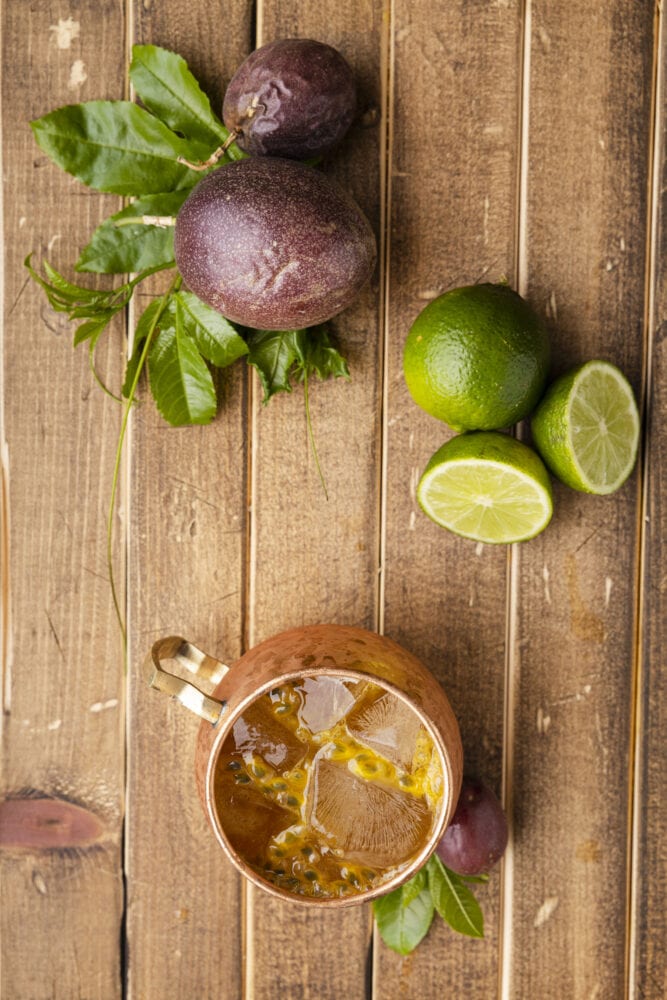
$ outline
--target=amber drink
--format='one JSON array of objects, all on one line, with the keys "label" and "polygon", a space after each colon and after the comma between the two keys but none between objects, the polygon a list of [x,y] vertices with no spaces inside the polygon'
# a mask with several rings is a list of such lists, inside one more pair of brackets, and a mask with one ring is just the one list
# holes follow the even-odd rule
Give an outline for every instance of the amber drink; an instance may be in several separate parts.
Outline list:
[{"label": "amber drink", "polygon": [[378,684],[350,677],[319,675],[292,680],[257,698],[234,723],[217,759],[214,788],[215,805],[222,832],[232,851],[262,879],[297,896],[332,898],[350,896],[377,888],[405,870],[428,841],[439,818],[443,797],[443,774],[440,756],[418,714],[400,697]]}]

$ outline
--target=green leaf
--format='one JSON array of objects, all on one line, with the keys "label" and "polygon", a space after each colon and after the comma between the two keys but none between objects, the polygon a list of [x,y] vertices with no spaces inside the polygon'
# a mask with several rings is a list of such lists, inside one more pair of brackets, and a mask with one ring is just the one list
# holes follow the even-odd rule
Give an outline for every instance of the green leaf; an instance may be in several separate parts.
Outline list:
[{"label": "green leaf", "polygon": [[130,73],[131,82],[145,106],[172,129],[189,139],[210,146],[211,152],[229,136],[228,131],[213,112],[208,98],[203,92],[184,59],[175,53],[154,45],[134,45]]},{"label": "green leaf", "polygon": [[100,335],[115,314],[115,310],[106,310],[98,314],[97,318],[88,320],[78,326],[75,332],[73,343],[74,347],[87,340],[91,340],[94,345]]},{"label": "green leaf", "polygon": [[216,411],[216,395],[211,375],[194,342],[183,330],[182,308],[176,300],[165,312],[165,320],[149,352],[149,376],[151,391],[161,415],[173,426],[208,423],[214,418]]},{"label": "green leaf", "polygon": [[278,391],[292,392],[291,380],[303,381],[304,377],[314,373],[322,380],[332,377],[349,377],[349,370],[346,362],[331,342],[327,328],[321,326],[307,329],[283,331],[250,331],[247,337],[249,350],[248,363],[253,365],[258,371],[264,392],[263,403],[267,402]]},{"label": "green leaf", "polygon": [[427,886],[422,887],[418,895],[414,896],[414,891],[407,882],[408,888],[402,886],[388,894],[373,901],[373,909],[379,932],[387,945],[400,954],[405,955],[412,951],[420,942],[429,930],[434,912],[434,904]]},{"label": "green leaf", "polygon": [[248,354],[248,346],[232,324],[218,312],[207,305],[190,292],[180,292],[175,296],[181,306],[184,329],[194,340],[203,357],[218,367],[226,367],[243,355]]},{"label": "green leaf", "polygon": [[316,374],[320,379],[325,380],[331,377],[342,377],[349,380],[350,376],[349,369],[346,361],[333,345],[326,324],[306,329],[306,337],[298,341],[300,369],[297,373],[298,378],[303,377],[303,373],[310,374]]},{"label": "green leaf", "polygon": [[[99,318],[101,314],[104,314],[109,311],[105,306],[109,304],[107,299],[98,302],[88,303],[78,306],[68,307],[68,314],[70,319],[88,318],[93,319]],[[123,302],[114,304],[111,310],[114,313],[119,311],[125,303],[125,299]]]},{"label": "green leaf", "polygon": [[94,300],[104,296],[106,292],[74,284],[68,281],[61,275],[44,259],[43,266],[52,286],[63,296],[78,302],[88,300]]},{"label": "green leaf", "polygon": [[437,855],[432,855],[428,862],[429,883],[434,906],[442,918],[457,932],[472,937],[480,938],[484,937],[483,915],[480,907],[472,892],[461,877],[444,866]]},{"label": "green leaf", "polygon": [[167,265],[173,263],[174,228],[143,223],[116,225],[119,221],[140,217],[172,216],[177,213],[190,191],[186,190],[147,196],[136,200],[130,205],[106,219],[94,232],[90,242],[82,251],[76,265],[76,271],[115,274],[123,274],[138,271],[160,265]]},{"label": "green leaf", "polygon": [[151,330],[155,318],[162,306],[161,298],[155,298],[142,313],[135,327],[132,354],[128,360],[121,392],[125,399],[129,397],[145,341]]},{"label": "green leaf", "polygon": [[90,289],[80,288],[68,282],[45,261],[42,265],[51,281],[46,281],[32,266],[31,261],[32,253],[24,259],[24,264],[33,280],[43,289],[51,306],[57,311],[68,312],[75,304],[84,300],[90,301],[104,294]]},{"label": "green leaf", "polygon": [[307,333],[303,330],[273,331],[254,330],[248,334],[247,341],[249,350],[248,363],[254,366],[258,372],[264,392],[263,402],[266,403],[277,391],[292,392],[290,377],[293,369],[304,353],[303,342]]},{"label": "green leaf", "polygon": [[[126,307],[132,296],[137,285],[151,274],[162,269],[163,265],[142,270],[131,280],[115,288],[104,290],[93,290],[70,283],[44,260],[43,267],[51,281],[46,281],[31,266],[31,254],[24,262],[32,278],[43,288],[51,305],[55,310],[66,313],[70,320],[81,319],[86,321],[78,325],[74,337],[74,347],[88,340],[93,351],[99,337],[114,315]],[[91,366],[96,377],[101,383],[91,356]],[[177,275],[178,283],[182,279]]]},{"label": "green leaf", "polygon": [[428,878],[426,869],[423,867],[417,871],[417,873],[401,887],[403,894],[403,905],[407,906],[410,903],[428,886]]},{"label": "green leaf", "polygon": [[189,187],[196,183],[200,175],[177,162],[179,155],[189,159],[205,156],[208,148],[186,142],[146,110],[131,102],[98,100],[59,108],[30,123],[38,145],[57,165],[94,189],[129,196],[159,193]]}]

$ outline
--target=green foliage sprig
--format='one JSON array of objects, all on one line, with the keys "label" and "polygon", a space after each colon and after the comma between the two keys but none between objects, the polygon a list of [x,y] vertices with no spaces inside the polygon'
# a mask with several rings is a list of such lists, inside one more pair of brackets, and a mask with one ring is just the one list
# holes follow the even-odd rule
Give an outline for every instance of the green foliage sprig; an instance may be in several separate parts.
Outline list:
[{"label": "green foliage sprig", "polygon": [[[144,107],[127,101],[93,101],[59,108],[31,123],[37,144],[61,168],[96,190],[133,197],[132,203],[109,217],[96,229],[74,265],[78,272],[135,276],[113,290],[99,291],[70,282],[44,261],[45,278],[26,261],[30,274],[42,286],[53,308],[65,312],[71,320],[85,320],[75,330],[74,345],[88,341],[92,361],[97,342],[114,315],[125,309],[139,283],[158,271],[174,268],[173,226],[177,212],[202,173],[188,165],[201,162],[230,137],[182,56],[154,45],[135,45],[128,76]],[[161,313],[160,327],[146,358],[150,390],[161,414],[173,425],[208,423],[216,414],[216,396],[209,366],[224,368],[244,355],[260,374],[265,400],[313,374],[320,378],[349,377],[348,367],[325,330],[251,331],[241,330],[188,292],[173,292]],[[123,396],[135,373],[156,297],[137,323],[134,352],[125,375]],[[232,142],[218,163],[229,163],[246,155]]]},{"label": "green foliage sprig", "polygon": [[[168,288],[153,298],[138,319],[121,389],[126,408],[118,444],[108,528],[110,538],[120,459],[128,417],[144,367],[148,372],[148,385],[160,414],[173,426],[209,423],[217,413],[217,396],[211,368],[225,368],[243,356],[259,372],[265,403],[278,392],[290,392],[294,383],[304,383],[307,423],[317,467],[321,474],[312,436],[307,390],[309,376],[349,378],[348,366],[323,326],[313,330],[265,331],[240,329],[182,287],[174,260],[173,237],[175,217],[187,196],[206,171],[197,168],[224,145],[215,167],[244,158],[183,58],[155,45],[134,45],[128,77],[142,105],[127,101],[97,100],[59,108],[30,123],[37,143],[55,164],[90,187],[134,199],[101,224],[81,251],[74,268],[77,272],[132,276],[112,289],[100,290],[71,282],[44,260],[41,274],[27,257],[25,264],[32,278],[43,288],[51,307],[75,322],[74,345],[88,343],[91,368],[101,387],[109,391],[96,369],[94,358],[97,343],[114,316],[126,309],[138,285],[159,271],[170,271]],[[109,572],[118,618],[124,631],[109,555]]]},{"label": "green foliage sprig", "polygon": [[406,955],[415,949],[428,932],[436,911],[454,931],[467,936],[481,938],[485,935],[482,910],[470,888],[470,884],[486,882],[489,876],[460,876],[449,869],[433,854],[426,864],[405,884],[373,902],[374,914],[380,935],[388,946],[401,955]]}]

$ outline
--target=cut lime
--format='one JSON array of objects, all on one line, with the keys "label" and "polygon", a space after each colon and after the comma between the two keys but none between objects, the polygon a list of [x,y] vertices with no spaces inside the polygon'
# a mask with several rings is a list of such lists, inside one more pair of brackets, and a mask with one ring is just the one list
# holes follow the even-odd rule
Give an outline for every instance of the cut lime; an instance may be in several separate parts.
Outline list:
[{"label": "cut lime", "polygon": [[496,432],[479,431],[461,435],[450,440],[433,455],[422,476],[417,489],[417,498],[424,512],[436,523],[464,537],[485,543],[506,544],[531,539],[546,527],[552,517],[552,501],[549,475],[538,455],[526,445],[509,436]]},{"label": "cut lime", "polygon": [[636,460],[640,430],[639,415],[632,389],[624,375],[613,365],[604,361],[594,360],[580,366],[560,377],[550,388],[538,408],[531,422],[534,442],[545,462],[557,478],[574,489],[599,495],[610,494],[619,488],[631,473]]}]

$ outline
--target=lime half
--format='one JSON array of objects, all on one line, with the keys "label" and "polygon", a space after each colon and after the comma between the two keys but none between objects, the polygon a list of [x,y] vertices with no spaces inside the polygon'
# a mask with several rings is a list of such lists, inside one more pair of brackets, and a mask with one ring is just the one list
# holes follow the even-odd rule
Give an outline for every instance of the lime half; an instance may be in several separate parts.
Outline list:
[{"label": "lime half", "polygon": [[557,478],[574,489],[600,495],[612,493],[622,485],[631,473],[636,460],[640,430],[639,414],[632,389],[624,375],[613,365],[604,361],[594,360],[580,366],[560,377],[550,388],[534,414],[531,424],[534,442],[545,462]]},{"label": "lime half", "polygon": [[506,544],[531,539],[546,527],[552,517],[552,499],[549,475],[538,455],[526,445],[509,436],[495,432],[479,431],[461,435],[450,440],[432,456],[418,485],[417,498],[424,512],[436,523],[464,537],[485,543]]}]

